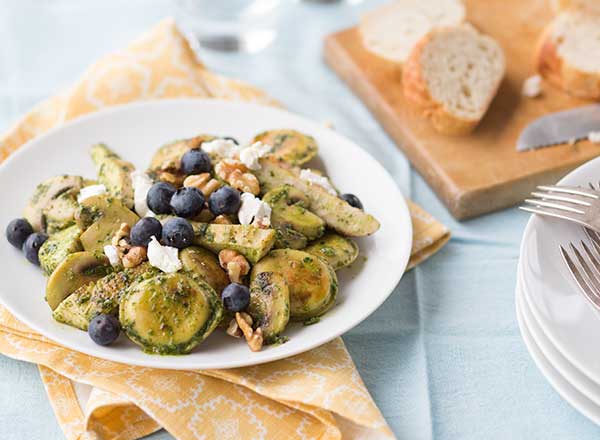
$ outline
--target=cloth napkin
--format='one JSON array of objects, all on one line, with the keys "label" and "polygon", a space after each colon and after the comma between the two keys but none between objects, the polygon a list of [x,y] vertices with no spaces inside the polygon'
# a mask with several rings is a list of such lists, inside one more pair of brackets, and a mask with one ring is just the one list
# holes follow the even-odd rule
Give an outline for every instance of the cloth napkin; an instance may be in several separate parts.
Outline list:
[{"label": "cloth napkin", "polygon": [[[161,370],[125,365],[92,357],[63,347],[31,330],[0,306],[0,352],[14,358],[38,364],[42,380],[57,418],[68,440],[108,439],[137,439],[163,428],[179,439],[294,439],[299,438],[338,439],[342,438],[386,439],[394,437],[368,392],[340,338],[313,350],[284,360],[258,366],[225,370],[181,371]],[[181,97],[215,98],[251,101],[272,105],[280,105],[262,92],[240,81],[222,77],[211,72],[199,61],[172,20],[167,19],[125,49],[107,56],[93,65],[74,86],[42,102],[20,120],[0,140],[0,162],[27,141],[68,120],[104,107],[138,100]],[[449,230],[415,204],[409,202],[414,231],[412,254],[409,267],[413,267],[433,254],[449,240]]]}]

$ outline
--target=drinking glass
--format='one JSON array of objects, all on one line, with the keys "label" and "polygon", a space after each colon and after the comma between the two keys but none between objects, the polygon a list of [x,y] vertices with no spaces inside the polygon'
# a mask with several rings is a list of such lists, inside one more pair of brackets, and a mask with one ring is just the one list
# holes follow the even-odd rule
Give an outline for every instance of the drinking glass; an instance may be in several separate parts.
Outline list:
[{"label": "drinking glass", "polygon": [[276,23],[281,0],[178,0],[178,18],[180,23],[197,41],[204,48],[222,51],[233,51],[256,52],[265,48],[275,39],[277,31]]}]

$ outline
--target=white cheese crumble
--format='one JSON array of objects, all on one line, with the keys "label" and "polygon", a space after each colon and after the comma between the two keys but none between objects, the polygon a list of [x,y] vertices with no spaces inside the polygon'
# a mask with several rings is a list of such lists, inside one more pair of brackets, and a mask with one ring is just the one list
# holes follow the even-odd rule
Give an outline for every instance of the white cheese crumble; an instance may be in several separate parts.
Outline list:
[{"label": "white cheese crumble", "polygon": [[542,79],[540,75],[533,75],[526,79],[522,87],[522,94],[527,97],[532,98],[538,97],[542,91]]},{"label": "white cheese crumble", "polygon": [[121,265],[120,264],[120,259],[116,247],[111,245],[107,245],[105,246],[104,247],[104,253],[113,267]]},{"label": "white cheese crumble", "polygon": [[77,198],[78,204],[85,200],[91,197],[104,194],[107,192],[105,185],[100,184],[96,185],[93,185],[85,187],[81,189]]},{"label": "white cheese crumble", "polygon": [[179,250],[177,248],[168,246],[162,246],[158,241],[155,236],[152,236],[147,249],[147,255],[150,264],[155,267],[166,273],[173,273],[178,271],[183,267],[178,255]]},{"label": "white cheese crumble", "polygon": [[316,185],[320,186],[324,189],[329,193],[337,197],[337,192],[327,177],[318,174],[314,172],[309,169],[302,169],[300,172],[300,178],[309,182]]},{"label": "white cheese crumble", "polygon": [[257,198],[252,193],[243,193],[241,196],[241,205],[237,215],[241,225],[249,225],[251,224],[260,227],[266,227],[270,226],[271,208],[269,204]]},{"label": "white cheese crumble", "polygon": [[231,140],[221,138],[210,141],[202,143],[201,148],[206,152],[210,154],[215,154],[222,158],[232,158],[239,153],[240,146]]},{"label": "white cheese crumble", "polygon": [[253,170],[257,170],[261,168],[259,161],[259,159],[263,157],[271,151],[272,147],[261,142],[256,142],[250,146],[245,147],[240,150],[239,155],[240,160],[248,169]]},{"label": "white cheese crumble", "polygon": [[142,171],[136,170],[130,174],[134,191],[134,208],[137,214],[141,217],[150,216],[155,216],[148,207],[146,199],[148,191],[152,187],[153,183],[152,179]]},{"label": "white cheese crumble", "polygon": [[588,140],[593,143],[596,144],[600,144],[600,131],[593,131],[595,132],[590,132],[588,135]]}]

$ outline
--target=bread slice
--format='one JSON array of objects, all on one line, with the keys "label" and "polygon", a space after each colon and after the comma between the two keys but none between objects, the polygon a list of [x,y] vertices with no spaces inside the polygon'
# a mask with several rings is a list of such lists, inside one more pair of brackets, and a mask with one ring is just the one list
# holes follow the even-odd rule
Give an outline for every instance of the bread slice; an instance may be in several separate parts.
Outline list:
[{"label": "bread slice", "polygon": [[421,39],[413,49],[403,69],[403,88],[406,99],[422,112],[425,117],[430,118],[434,128],[441,133],[451,135],[463,135],[472,131],[484,115],[497,91],[505,72],[505,59],[502,49],[494,39],[480,33],[469,24],[456,27],[434,30]]},{"label": "bread slice", "polygon": [[560,12],[570,10],[576,10],[583,11],[594,14],[600,14],[600,0],[553,0],[553,4],[555,12]]},{"label": "bread slice", "polygon": [[461,0],[398,0],[380,7],[364,15],[361,19],[359,28],[364,46],[370,51],[381,57],[398,64],[404,63],[415,44],[428,32],[437,27],[460,25],[465,19],[465,8]]},{"label": "bread slice", "polygon": [[546,28],[540,39],[537,52],[536,60],[538,72],[552,84],[579,98],[600,100],[600,16],[584,12],[574,11],[568,11],[559,14]]}]

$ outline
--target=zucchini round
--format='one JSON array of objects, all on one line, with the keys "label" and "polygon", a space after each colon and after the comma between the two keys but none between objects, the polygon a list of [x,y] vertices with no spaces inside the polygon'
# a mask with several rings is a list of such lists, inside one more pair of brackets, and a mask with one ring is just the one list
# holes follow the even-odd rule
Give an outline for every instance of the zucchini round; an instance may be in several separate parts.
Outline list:
[{"label": "zucchini round", "polygon": [[309,253],[319,257],[326,261],[335,271],[353,263],[359,255],[359,249],[357,244],[350,239],[341,236],[333,232],[329,232],[319,239],[313,242],[303,250]]},{"label": "zucchini round", "polygon": [[200,247],[193,246],[180,251],[179,256],[182,262],[183,266],[187,273],[195,279],[199,279],[204,281],[212,287],[217,294],[221,294],[222,290],[230,283],[227,273],[222,269],[216,256],[212,252]]},{"label": "zucchini round", "polygon": [[280,336],[290,319],[290,301],[289,290],[286,282],[282,275],[274,272],[259,272],[252,278],[250,286],[250,302],[247,311],[252,316],[255,328],[261,328],[263,333],[264,343],[269,344],[286,341]]},{"label": "zucchini round", "polygon": [[180,273],[169,274],[161,273],[154,277],[130,286],[120,304],[119,317],[124,330],[129,338],[149,353],[162,354],[186,354],[203,341],[214,329],[221,319],[223,311],[222,306],[214,290],[207,284]]},{"label": "zucchini round", "polygon": [[272,251],[258,263],[254,267],[251,274],[252,279],[256,278],[261,272],[274,272],[280,274],[285,280],[289,289],[290,303],[290,318],[295,321],[304,321],[321,316],[334,305],[338,289],[337,278],[332,268],[323,260],[303,251],[288,249],[279,249]]},{"label": "zucchini round", "polygon": [[313,137],[304,134],[295,130],[287,129],[278,129],[263,132],[255,136],[253,142],[259,141],[273,147],[272,155],[277,159],[295,166],[301,165],[309,161],[315,157],[318,151],[317,143]]}]

